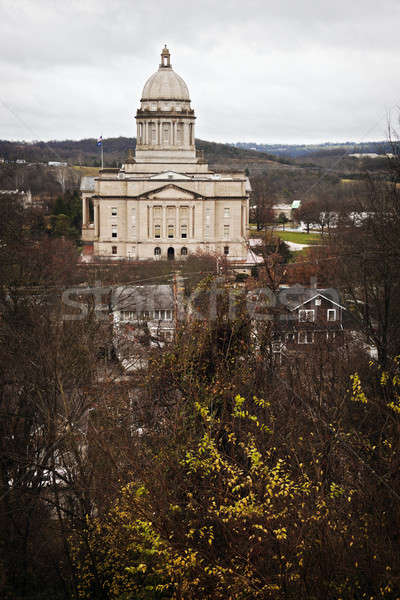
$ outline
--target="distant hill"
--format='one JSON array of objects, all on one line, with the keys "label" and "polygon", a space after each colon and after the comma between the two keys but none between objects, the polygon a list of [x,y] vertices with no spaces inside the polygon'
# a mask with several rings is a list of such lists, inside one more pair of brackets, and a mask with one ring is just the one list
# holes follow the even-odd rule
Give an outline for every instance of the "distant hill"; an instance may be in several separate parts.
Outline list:
[{"label": "distant hill", "polygon": [[[67,162],[71,165],[99,166],[100,154],[95,137],[76,141],[72,140],[41,142],[43,141],[27,142],[13,142],[5,140],[0,140],[0,157],[7,161],[24,160],[28,162],[39,162],[46,163],[50,161]],[[205,158],[212,168],[225,169],[249,169],[252,173],[260,172],[267,169],[285,167],[289,161],[264,152],[256,151],[234,147],[230,144],[225,144],[196,140],[197,149],[203,152]],[[120,165],[127,156],[129,149],[135,150],[136,144],[136,138],[119,137],[104,139],[104,166],[115,167]]]},{"label": "distant hill", "polygon": [[357,143],[351,141],[342,143],[334,143],[328,142],[321,144],[295,144],[291,145],[279,144],[260,144],[248,142],[238,142],[232,145],[237,148],[262,152],[271,154],[277,157],[292,158],[319,156],[323,156],[335,154],[370,153],[385,154],[383,153],[392,152],[392,145],[387,141],[376,141]]}]

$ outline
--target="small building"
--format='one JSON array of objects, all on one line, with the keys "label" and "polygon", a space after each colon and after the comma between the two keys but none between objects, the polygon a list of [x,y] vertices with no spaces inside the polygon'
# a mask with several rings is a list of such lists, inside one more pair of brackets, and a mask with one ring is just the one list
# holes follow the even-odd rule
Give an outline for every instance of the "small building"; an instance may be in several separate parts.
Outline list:
[{"label": "small building", "polygon": [[338,292],[334,289],[324,289],[295,287],[279,290],[279,305],[282,309],[281,330],[281,341],[288,351],[301,351],[309,345],[316,345],[322,343],[331,343],[336,345],[344,341],[343,333],[344,329],[343,318],[345,307],[340,303]]},{"label": "small building", "polygon": [[162,285],[120,286],[113,290],[111,303],[113,320],[113,336],[114,346],[117,356],[125,371],[131,372],[147,366],[148,354],[151,349],[157,347],[162,347],[173,340],[176,324],[176,306],[173,285]]},{"label": "small building", "polygon": [[272,206],[272,211],[276,220],[282,214],[290,221],[292,221],[294,216],[294,211],[301,207],[301,200],[295,200],[290,204],[277,204]]},{"label": "small building", "polygon": [[0,190],[0,195],[5,196],[10,196],[15,197],[16,200],[24,209],[31,208],[34,204],[32,197],[32,194],[30,190],[25,191],[16,189],[17,190]]}]

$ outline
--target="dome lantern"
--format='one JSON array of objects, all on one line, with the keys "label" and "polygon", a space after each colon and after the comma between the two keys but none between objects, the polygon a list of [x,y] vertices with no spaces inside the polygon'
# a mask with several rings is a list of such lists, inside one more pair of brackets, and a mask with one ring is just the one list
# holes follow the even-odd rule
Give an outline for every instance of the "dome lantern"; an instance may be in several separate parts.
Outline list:
[{"label": "dome lantern", "polygon": [[166,43],[161,53],[161,59],[160,68],[171,67],[170,60],[170,53],[168,49]]}]

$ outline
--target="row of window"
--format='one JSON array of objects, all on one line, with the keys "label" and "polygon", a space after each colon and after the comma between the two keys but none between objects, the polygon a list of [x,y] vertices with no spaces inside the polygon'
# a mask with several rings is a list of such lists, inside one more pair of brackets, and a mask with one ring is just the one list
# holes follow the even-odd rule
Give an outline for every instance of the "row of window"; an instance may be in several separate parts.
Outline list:
[{"label": "row of window", "polygon": [[151,320],[172,321],[172,310],[168,309],[154,309],[156,310],[132,311],[121,311],[121,321],[129,322],[139,320]]},{"label": "row of window", "polygon": [[[290,333],[286,334],[285,339],[286,343],[291,343],[306,344],[310,344],[314,343],[314,331],[302,331],[297,333]],[[336,338],[336,332],[331,332],[326,332],[326,338],[328,342]]]},{"label": "row of window", "polygon": [[[188,228],[187,224],[181,224],[180,228],[180,232],[181,238],[186,239],[188,236]],[[175,226],[172,224],[168,224],[167,229],[167,237],[170,238],[174,238],[175,236]],[[154,227],[154,237],[158,239],[161,238],[161,224],[155,224]]]},{"label": "row of window", "polygon": [[[168,224],[167,229],[167,237],[171,239],[175,238],[175,226],[172,224]],[[185,223],[180,226],[180,235],[182,239],[186,239],[188,236],[188,227]],[[157,240],[161,238],[161,224],[154,224],[154,236]],[[111,224],[111,238],[118,238],[118,229],[116,224]],[[225,240],[230,238],[230,225],[224,225],[223,232],[223,236]],[[210,228],[207,223],[205,226],[205,236],[206,238],[210,237]]]},{"label": "row of window", "polygon": [[[181,256],[187,256],[188,254],[188,250],[186,247],[182,247],[180,251]],[[154,250],[154,255],[157,256],[161,256],[161,248],[157,246]],[[117,246],[112,246],[111,250],[113,255],[117,255],[118,251]],[[224,246],[224,255],[229,255],[229,246]]]},{"label": "row of window", "polygon": [[[230,211],[230,207],[224,207],[224,218],[230,218],[231,215]],[[153,208],[155,217],[156,216],[161,214],[162,207],[156,206]],[[118,217],[118,207],[111,207],[111,216]],[[211,209],[206,207],[206,222],[209,222],[211,217]],[[186,215],[189,207],[179,207],[182,215]],[[171,212],[174,211],[175,213],[175,207],[167,207]],[[132,215],[135,219],[135,208],[132,208]]]},{"label": "row of window", "polygon": [[[315,320],[315,310],[313,309],[303,309],[299,310],[299,321],[302,322],[314,322]],[[336,309],[328,309],[327,312],[327,321],[332,322],[336,321],[337,319],[337,313]]]},{"label": "row of window", "polygon": [[[184,256],[188,255],[188,250],[186,247],[182,247],[180,251],[180,253],[183,257]],[[161,249],[160,247],[156,247],[154,250],[154,255],[157,256],[161,256]],[[171,253],[171,249],[168,249],[168,254],[172,254]],[[172,251],[174,251],[174,249],[172,249]]]}]

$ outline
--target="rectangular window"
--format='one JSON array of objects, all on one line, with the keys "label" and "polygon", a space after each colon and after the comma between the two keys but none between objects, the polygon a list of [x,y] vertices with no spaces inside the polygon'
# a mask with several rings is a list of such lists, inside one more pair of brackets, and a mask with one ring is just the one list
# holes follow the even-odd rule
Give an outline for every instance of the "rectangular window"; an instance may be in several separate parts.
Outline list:
[{"label": "rectangular window", "polygon": [[225,246],[224,249],[224,255],[229,255],[229,246]]},{"label": "rectangular window", "polygon": [[117,238],[117,225],[112,225],[112,238]]},{"label": "rectangular window", "polygon": [[211,217],[211,210],[210,208],[206,208],[205,211],[205,215],[206,223],[210,223]]},{"label": "rectangular window", "polygon": [[157,143],[157,132],[156,125],[154,124],[152,124],[150,129],[151,133],[151,144],[154,145]]},{"label": "rectangular window", "polygon": [[161,236],[161,225],[159,224],[155,224],[154,227],[154,237],[159,239]]},{"label": "rectangular window", "polygon": [[286,334],[286,342],[289,343],[295,343],[295,333],[290,333]]},{"label": "rectangular window", "polygon": [[205,226],[205,238],[209,238],[210,236],[210,225],[206,223]]},{"label": "rectangular window", "polygon": [[304,331],[298,333],[298,343],[301,344],[309,344],[313,343],[314,339],[314,333],[310,331]]},{"label": "rectangular window", "polygon": [[132,226],[136,226],[136,208],[132,208],[131,211],[131,224]]},{"label": "rectangular window", "polygon": [[299,321],[302,322],[314,322],[315,318],[315,313],[314,309],[308,310],[307,310],[301,309],[303,310],[299,310]]},{"label": "rectangular window", "polygon": [[336,321],[337,317],[336,316],[336,309],[328,309],[327,312],[327,320],[331,322]]},{"label": "rectangular window", "polygon": [[154,207],[153,208],[153,217],[161,219],[162,213],[162,207],[160,206],[156,206]]},{"label": "rectangular window", "polygon": [[112,207],[111,210],[111,215],[113,216],[117,216],[117,209],[116,207]]},{"label": "rectangular window", "polygon": [[183,124],[179,123],[177,126],[176,131],[176,144],[179,145],[183,145],[184,139],[184,133]]},{"label": "rectangular window", "polygon": [[112,246],[112,254],[115,255],[117,254],[117,246]]},{"label": "rectangular window", "polygon": [[168,145],[170,142],[170,126],[168,123],[163,125],[163,143]]},{"label": "rectangular window", "polygon": [[230,216],[230,209],[229,207],[225,207],[224,210],[224,218],[229,218]]},{"label": "rectangular window", "polygon": [[228,225],[224,225],[224,239],[229,239],[230,235],[230,226]]},{"label": "rectangular window", "polygon": [[168,238],[173,238],[174,236],[174,225],[170,225],[172,224],[168,225]]},{"label": "rectangular window", "polygon": [[187,226],[186,224],[182,224],[181,227],[181,238],[187,238]]}]

